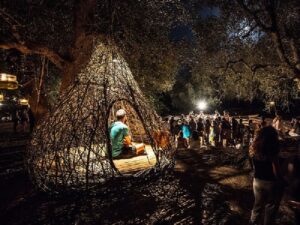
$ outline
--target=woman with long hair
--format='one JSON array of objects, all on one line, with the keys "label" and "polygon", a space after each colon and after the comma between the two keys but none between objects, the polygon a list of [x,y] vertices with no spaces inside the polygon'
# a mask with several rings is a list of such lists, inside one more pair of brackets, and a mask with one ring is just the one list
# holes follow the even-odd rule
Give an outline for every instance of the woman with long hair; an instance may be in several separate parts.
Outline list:
[{"label": "woman with long hair", "polygon": [[278,160],[279,148],[279,143],[278,134],[275,128],[271,126],[267,126],[259,130],[258,131],[252,144],[250,147],[250,155],[252,159],[254,168],[254,173],[253,188],[255,200],[251,215],[250,224],[261,224],[263,218],[263,225],[269,225],[274,224],[276,215],[282,195],[283,189],[283,177],[280,172]]}]

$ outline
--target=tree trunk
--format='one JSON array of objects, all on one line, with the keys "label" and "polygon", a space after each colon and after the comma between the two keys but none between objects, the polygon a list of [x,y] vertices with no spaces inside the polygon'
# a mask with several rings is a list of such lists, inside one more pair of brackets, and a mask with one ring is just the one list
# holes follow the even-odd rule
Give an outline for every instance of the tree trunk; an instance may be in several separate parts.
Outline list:
[{"label": "tree trunk", "polygon": [[94,35],[89,35],[87,36],[83,34],[80,38],[77,39],[76,43],[76,47],[72,49],[71,55],[73,56],[73,62],[68,64],[64,66],[62,73],[61,91],[62,92],[67,89],[70,85],[74,83],[77,74],[85,67],[89,60],[93,49],[95,37]]},{"label": "tree trunk", "polygon": [[76,0],[76,4],[74,8],[74,41],[72,49],[70,51],[70,55],[72,59],[72,63],[65,65],[62,72],[63,76],[62,75],[61,92],[62,92],[75,81],[76,75],[82,70],[89,60],[93,49],[94,39],[95,41],[95,35],[87,33],[87,25],[95,23],[94,19],[95,11],[97,8],[97,0]]},{"label": "tree trunk", "polygon": [[40,76],[38,80],[38,86],[36,83],[35,87],[36,85],[37,98],[36,102],[35,113],[37,113],[37,109],[40,102],[41,93],[42,89],[43,81],[44,83],[45,69],[46,59],[44,55],[42,59],[42,64],[41,69]]}]

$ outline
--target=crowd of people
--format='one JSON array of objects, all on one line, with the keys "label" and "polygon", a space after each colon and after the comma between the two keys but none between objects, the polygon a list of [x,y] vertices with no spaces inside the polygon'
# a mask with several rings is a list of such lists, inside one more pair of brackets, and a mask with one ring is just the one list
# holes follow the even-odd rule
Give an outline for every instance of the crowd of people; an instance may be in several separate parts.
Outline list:
[{"label": "crowd of people", "polygon": [[201,112],[199,114],[191,113],[188,115],[182,115],[176,118],[172,116],[169,120],[169,124],[171,133],[177,143],[178,148],[182,147],[189,148],[190,142],[199,140],[200,146],[207,145],[224,147],[237,145],[249,147],[249,154],[254,173],[253,180],[254,204],[251,213],[250,224],[255,225],[261,224],[268,225],[275,224],[275,220],[285,189],[289,193],[290,199],[289,204],[293,209],[295,213],[295,224],[300,224],[300,161],[299,148],[297,149],[298,153],[293,159],[292,166],[285,174],[281,167],[279,154],[280,152],[280,139],[285,139],[287,136],[292,137],[300,137],[300,118],[293,118],[290,124],[284,122],[281,115],[277,112],[273,120],[267,120],[263,117],[254,121],[250,119],[245,119],[230,116],[225,110],[222,116],[217,111],[212,115],[206,115]]},{"label": "crowd of people", "polygon": [[[296,145],[295,155],[290,163],[290,167],[285,173],[280,163],[280,159],[279,155],[280,151],[280,135],[283,131],[279,127],[281,118],[277,115],[273,121],[272,125],[268,125],[257,131],[254,139],[250,146],[249,151],[253,164],[254,175],[253,184],[254,199],[255,199],[251,214],[250,223],[254,225],[259,224],[270,225],[275,224],[275,219],[280,205],[281,199],[286,190],[290,197],[289,205],[294,209],[295,215],[295,224],[300,224],[300,164],[299,148]],[[295,133],[295,124],[292,124],[291,132]],[[299,123],[298,119],[295,123]]]},{"label": "crowd of people", "polygon": [[201,111],[199,114],[193,113],[193,112],[187,115],[182,115],[178,117],[171,116],[169,119],[170,132],[176,142],[178,148],[182,147],[189,148],[191,141],[199,141],[200,147],[205,146],[221,146],[225,147],[230,146],[235,146],[235,147],[244,145],[253,139],[256,128],[256,126],[251,119],[243,119],[239,117],[230,116],[230,114],[226,111],[224,111],[222,116],[217,110],[214,114],[205,114]]},{"label": "crowd of people", "polygon": [[201,112],[197,114],[193,112],[187,115],[182,114],[181,116],[170,116],[168,121],[171,134],[175,141],[178,148],[190,148],[191,141],[199,141],[200,147],[205,146],[219,146],[226,147],[230,146],[239,148],[243,146],[248,145],[252,142],[255,134],[258,130],[271,124],[278,132],[281,138],[286,135],[293,136],[300,136],[300,118],[293,118],[290,125],[291,129],[284,128],[282,118],[278,113],[272,122],[267,122],[265,118],[261,117],[259,120],[254,122],[251,118],[244,118],[232,116],[225,110],[222,115],[217,111],[213,114],[205,114]]}]

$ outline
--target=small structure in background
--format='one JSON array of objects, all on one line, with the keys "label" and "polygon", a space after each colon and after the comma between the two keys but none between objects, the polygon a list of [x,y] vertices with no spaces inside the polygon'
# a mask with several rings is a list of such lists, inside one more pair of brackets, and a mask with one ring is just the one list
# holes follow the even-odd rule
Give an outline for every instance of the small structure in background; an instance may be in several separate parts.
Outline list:
[{"label": "small structure in background", "polygon": [[[24,122],[30,122],[27,115],[27,112],[29,108],[29,104],[28,100],[21,95],[17,78],[15,75],[8,74],[4,73],[0,73],[0,123],[9,123],[13,122],[13,129],[15,133],[17,131],[17,127],[21,127],[20,130],[25,131],[25,126]],[[3,127],[9,127],[8,125]]]}]

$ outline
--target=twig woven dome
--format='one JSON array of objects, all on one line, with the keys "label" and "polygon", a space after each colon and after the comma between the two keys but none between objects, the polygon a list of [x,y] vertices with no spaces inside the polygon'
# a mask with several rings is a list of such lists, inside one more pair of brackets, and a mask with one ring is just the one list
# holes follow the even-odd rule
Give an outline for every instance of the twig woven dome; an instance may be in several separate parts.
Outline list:
[{"label": "twig woven dome", "polygon": [[154,110],[144,97],[127,64],[114,45],[97,42],[88,64],[77,77],[76,82],[62,94],[56,105],[37,126],[33,134],[32,140],[28,150],[28,160],[29,170],[34,180],[39,187],[46,190],[60,190],[64,188],[86,189],[120,175],[112,160],[109,135],[110,117],[112,109],[116,103],[122,101],[133,110],[138,117],[143,127],[148,140],[156,156],[156,163],[155,167],[160,168],[164,165],[173,163],[173,150],[172,143],[159,149],[154,144],[153,134],[158,130],[164,130],[163,123]]}]

